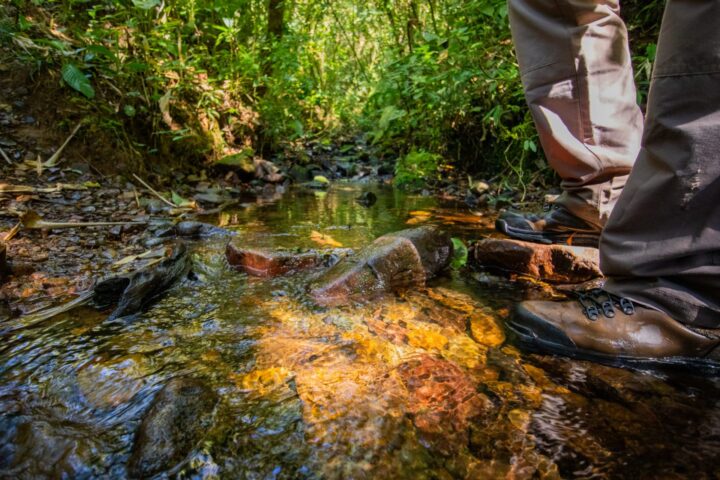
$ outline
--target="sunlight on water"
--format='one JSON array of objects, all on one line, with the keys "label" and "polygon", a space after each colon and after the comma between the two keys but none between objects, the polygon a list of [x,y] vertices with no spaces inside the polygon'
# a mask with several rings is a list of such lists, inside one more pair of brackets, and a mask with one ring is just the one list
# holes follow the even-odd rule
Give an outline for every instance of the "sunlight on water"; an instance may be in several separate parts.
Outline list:
[{"label": "sunlight on water", "polygon": [[[35,328],[5,334],[0,351],[0,475],[4,478],[126,478],[136,430],[158,391],[173,377],[192,377],[203,380],[219,398],[202,437],[172,474],[195,478],[369,478],[701,478],[720,468],[720,415],[717,384],[694,378],[668,378],[541,356],[524,357],[506,342],[502,326],[513,302],[529,293],[507,283],[480,284],[458,273],[435,280],[426,287],[347,307],[320,308],[307,299],[306,287],[319,270],[273,279],[252,278],[228,268],[224,258],[225,242],[212,240],[192,245],[194,279],[183,282],[144,314],[109,321],[106,314],[86,308],[75,309]],[[385,233],[427,222],[443,223],[456,234],[478,236],[487,232],[488,223],[464,217],[430,199],[377,188],[378,203],[368,210],[353,201],[360,188],[340,186],[327,193],[292,191],[281,198],[223,214],[211,220],[236,231],[247,247],[322,248],[330,239],[346,248],[358,249]]]}]

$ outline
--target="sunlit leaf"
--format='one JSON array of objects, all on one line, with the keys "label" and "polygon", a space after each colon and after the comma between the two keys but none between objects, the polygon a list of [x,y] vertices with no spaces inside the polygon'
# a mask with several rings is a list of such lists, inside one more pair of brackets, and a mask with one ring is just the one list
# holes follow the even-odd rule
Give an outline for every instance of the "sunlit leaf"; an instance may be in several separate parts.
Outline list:
[{"label": "sunlit leaf", "polygon": [[312,231],[310,238],[315,242],[321,245],[326,246],[338,248],[343,246],[342,244],[330,236],[316,231]]}]

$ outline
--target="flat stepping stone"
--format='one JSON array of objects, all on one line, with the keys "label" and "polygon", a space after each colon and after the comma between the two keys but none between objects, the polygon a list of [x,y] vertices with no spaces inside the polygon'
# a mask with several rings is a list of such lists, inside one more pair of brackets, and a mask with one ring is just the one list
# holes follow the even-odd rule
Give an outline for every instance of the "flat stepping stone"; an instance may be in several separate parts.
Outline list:
[{"label": "flat stepping stone", "polygon": [[241,245],[242,239],[235,239],[229,243],[226,249],[226,257],[229,264],[235,268],[250,275],[260,277],[275,277],[289,274],[322,266],[328,267],[334,265],[348,251],[342,250],[330,252],[309,251],[299,252],[288,250],[271,250],[246,248]]},{"label": "flat stepping stone", "polygon": [[474,243],[470,248],[469,263],[476,267],[488,267],[530,276],[545,281],[553,283],[582,283],[602,276],[599,264],[599,251],[594,248],[551,244],[553,245],[533,243],[510,239],[493,239],[487,238]]}]

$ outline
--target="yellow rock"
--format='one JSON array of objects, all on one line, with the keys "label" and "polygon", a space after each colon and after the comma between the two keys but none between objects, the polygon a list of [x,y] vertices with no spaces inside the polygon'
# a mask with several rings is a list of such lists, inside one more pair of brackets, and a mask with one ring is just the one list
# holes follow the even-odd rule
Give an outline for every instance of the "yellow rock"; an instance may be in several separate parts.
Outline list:
[{"label": "yellow rock", "polygon": [[522,431],[527,431],[531,417],[530,412],[517,409],[515,409],[508,412],[508,419],[515,428]]},{"label": "yellow rock", "polygon": [[422,322],[415,322],[407,325],[408,335],[408,344],[412,346],[421,348],[427,350],[431,350],[442,351],[448,343],[448,338],[441,333],[440,334],[441,329],[438,325],[433,325]]},{"label": "yellow rock", "polygon": [[282,367],[272,367],[270,368],[252,371],[246,374],[239,375],[237,374],[231,374],[231,378],[238,387],[244,390],[254,392],[260,395],[266,395],[280,386],[284,384],[293,377],[292,372]]},{"label": "yellow rock", "polygon": [[475,342],[467,336],[457,335],[450,338],[447,347],[442,352],[442,356],[447,360],[451,361],[464,368],[474,370],[481,368],[486,364],[486,353],[487,349],[483,346]]},{"label": "yellow rock", "polygon": [[471,315],[470,322],[470,326],[471,334],[474,340],[479,343],[491,347],[501,346],[505,341],[505,335],[503,331],[498,325],[493,316],[483,311],[478,309]]}]

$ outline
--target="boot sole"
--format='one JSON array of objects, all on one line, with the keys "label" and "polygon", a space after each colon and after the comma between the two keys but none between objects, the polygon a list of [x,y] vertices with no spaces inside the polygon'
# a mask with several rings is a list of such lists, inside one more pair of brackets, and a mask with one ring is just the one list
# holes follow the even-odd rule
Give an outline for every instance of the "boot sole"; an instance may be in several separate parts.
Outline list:
[{"label": "boot sole", "polygon": [[512,321],[506,322],[506,328],[518,341],[522,349],[530,353],[551,354],[579,360],[585,360],[610,366],[644,371],[651,370],[669,372],[678,372],[715,377],[720,376],[720,362],[704,358],[680,357],[646,358],[607,355],[578,349],[544,339],[535,335],[528,329]]},{"label": "boot sole", "polygon": [[600,234],[589,233],[585,232],[535,232],[513,228],[505,220],[497,219],[495,225],[496,230],[514,239],[543,244],[555,244],[598,248],[600,238]]}]

